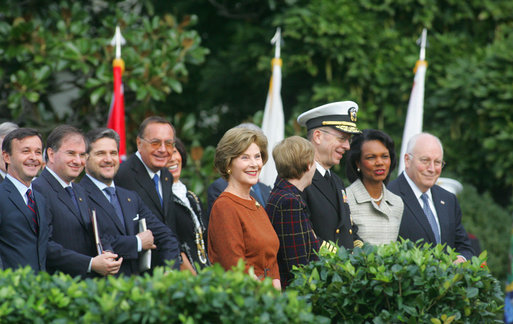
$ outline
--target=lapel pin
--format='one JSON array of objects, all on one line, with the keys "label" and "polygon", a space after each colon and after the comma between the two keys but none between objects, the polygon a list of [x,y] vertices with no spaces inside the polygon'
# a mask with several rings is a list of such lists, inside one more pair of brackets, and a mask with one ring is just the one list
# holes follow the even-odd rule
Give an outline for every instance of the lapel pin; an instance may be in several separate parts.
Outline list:
[{"label": "lapel pin", "polygon": [[445,202],[442,200],[440,201],[442,205],[445,205]]},{"label": "lapel pin", "polygon": [[126,199],[129,201],[127,202],[131,202],[131,198]]},{"label": "lapel pin", "polygon": [[165,181],[168,181],[168,177],[165,177]]},{"label": "lapel pin", "polygon": [[83,198],[79,197],[79,201],[82,201],[82,199]]}]

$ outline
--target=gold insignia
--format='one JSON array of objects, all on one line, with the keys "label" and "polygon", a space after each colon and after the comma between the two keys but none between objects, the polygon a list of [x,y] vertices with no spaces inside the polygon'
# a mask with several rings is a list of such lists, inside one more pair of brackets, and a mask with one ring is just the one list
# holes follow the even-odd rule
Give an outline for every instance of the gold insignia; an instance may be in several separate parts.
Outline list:
[{"label": "gold insignia", "polygon": [[165,181],[168,181],[168,177],[165,177]]},{"label": "gold insignia", "polygon": [[352,243],[354,243],[354,247],[361,247],[363,246],[363,242],[360,240],[356,240]]},{"label": "gold insignia", "polygon": [[351,107],[348,111],[351,121],[356,122],[357,120],[357,116],[356,109],[355,107]]},{"label": "gold insignia", "polygon": [[131,198],[126,199],[129,201],[127,202],[131,202]]}]

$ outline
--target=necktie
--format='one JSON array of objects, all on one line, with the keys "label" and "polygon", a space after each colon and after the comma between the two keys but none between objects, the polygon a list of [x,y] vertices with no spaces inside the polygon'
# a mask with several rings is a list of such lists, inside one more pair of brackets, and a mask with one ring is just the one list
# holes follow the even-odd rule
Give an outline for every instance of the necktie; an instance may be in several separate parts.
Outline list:
[{"label": "necktie", "polygon": [[163,205],[163,199],[160,193],[159,186],[159,178],[158,174],[155,174],[153,178],[153,181],[155,185],[156,191],[160,201],[161,205],[162,207]]},{"label": "necktie", "polygon": [[428,195],[424,192],[421,196],[421,198],[424,204],[423,209],[424,212],[427,218],[435,237],[437,244],[441,244],[441,240],[438,226],[434,215],[429,205]]},{"label": "necktie", "polygon": [[28,189],[26,193],[27,197],[27,205],[30,210],[32,214],[32,218],[35,228],[36,233],[38,232],[39,226],[37,219],[37,206],[35,202],[35,200],[32,194],[32,190],[30,189]]},{"label": "necktie", "polygon": [[124,223],[125,224],[123,215],[121,207],[119,201],[117,197],[115,188],[111,187],[108,187],[103,190],[109,195],[110,199],[110,202],[114,208],[117,216],[124,227]]},{"label": "necktie", "polygon": [[335,192],[337,191],[337,189],[332,177],[329,171],[326,171],[325,175],[324,176],[324,177],[326,180],[330,185]]},{"label": "necktie", "polygon": [[69,187],[65,187],[65,189],[69,195],[71,199],[72,200],[77,212],[81,211],[79,209],[78,202],[77,202],[75,194],[73,189],[72,186],[67,186]]}]

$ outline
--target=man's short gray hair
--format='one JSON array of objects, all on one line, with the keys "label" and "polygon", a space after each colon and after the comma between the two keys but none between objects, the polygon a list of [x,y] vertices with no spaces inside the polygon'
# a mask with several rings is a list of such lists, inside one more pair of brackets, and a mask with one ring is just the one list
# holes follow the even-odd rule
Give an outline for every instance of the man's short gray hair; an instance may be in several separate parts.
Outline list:
[{"label": "man's short gray hair", "polygon": [[430,133],[424,132],[417,134],[410,138],[407,145],[406,152],[408,154],[413,154],[413,150],[419,137],[424,136],[429,136],[435,139],[437,139],[436,140],[440,146],[442,153],[442,157],[443,155],[443,147],[441,142],[439,138],[436,136]]},{"label": "man's short gray hair", "polygon": [[11,122],[5,122],[0,124],[0,138],[4,137],[9,133],[14,130],[18,129],[20,127],[16,124]]}]

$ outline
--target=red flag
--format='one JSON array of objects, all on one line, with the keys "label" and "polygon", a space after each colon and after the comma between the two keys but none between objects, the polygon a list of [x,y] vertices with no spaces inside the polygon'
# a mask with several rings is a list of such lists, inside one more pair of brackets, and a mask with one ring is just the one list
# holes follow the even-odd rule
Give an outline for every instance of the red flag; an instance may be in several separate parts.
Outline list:
[{"label": "red flag", "polygon": [[122,75],[124,71],[124,61],[120,58],[116,58],[113,62],[113,70],[114,88],[113,101],[110,108],[108,120],[107,127],[112,129],[116,131],[120,136],[120,140],[119,155],[121,160],[126,160],[126,141],[125,120],[124,97],[122,81]]}]

